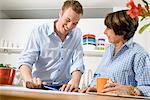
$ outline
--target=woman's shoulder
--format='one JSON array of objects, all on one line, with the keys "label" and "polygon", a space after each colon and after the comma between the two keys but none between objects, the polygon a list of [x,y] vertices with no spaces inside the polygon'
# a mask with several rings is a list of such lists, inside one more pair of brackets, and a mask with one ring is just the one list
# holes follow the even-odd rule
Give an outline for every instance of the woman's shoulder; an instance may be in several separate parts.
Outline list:
[{"label": "woman's shoulder", "polygon": [[133,50],[136,54],[149,55],[148,51],[141,45],[135,42],[134,41],[132,48],[132,52]]}]

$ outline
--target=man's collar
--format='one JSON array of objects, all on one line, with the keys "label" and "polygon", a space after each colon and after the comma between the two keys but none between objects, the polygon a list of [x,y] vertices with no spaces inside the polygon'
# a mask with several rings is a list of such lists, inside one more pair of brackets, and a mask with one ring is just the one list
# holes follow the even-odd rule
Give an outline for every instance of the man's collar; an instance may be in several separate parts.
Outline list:
[{"label": "man's collar", "polygon": [[[52,35],[50,34],[55,34],[56,33],[55,30],[55,25],[57,24],[54,24],[58,21],[56,20],[55,20],[51,23],[49,23],[49,27],[48,36]],[[67,37],[70,37],[71,36],[72,38],[73,32],[75,29],[74,29],[68,33]]]},{"label": "man's collar", "polygon": [[55,20],[51,23],[49,23],[49,27],[48,36],[52,34],[53,33],[55,33],[54,28],[55,30],[55,22],[58,20]]}]

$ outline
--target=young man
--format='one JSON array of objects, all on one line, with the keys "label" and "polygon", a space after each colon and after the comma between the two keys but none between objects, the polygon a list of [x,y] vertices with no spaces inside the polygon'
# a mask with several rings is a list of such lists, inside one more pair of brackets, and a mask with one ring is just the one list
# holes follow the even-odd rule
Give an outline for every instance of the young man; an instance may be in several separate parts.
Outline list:
[{"label": "young man", "polygon": [[57,85],[62,86],[60,90],[63,91],[77,91],[82,73],[84,72],[83,57],[83,50],[81,44],[81,38],[82,34],[79,28],[76,28],[81,16],[83,15],[83,10],[82,6],[78,1],[74,0],[69,0],[65,1],[59,14],[59,16],[58,20],[54,21],[53,23],[45,24],[41,26],[40,26],[36,29],[34,29],[22,54],[20,58],[19,59],[19,67],[22,75],[25,82],[24,86],[28,87],[29,88],[41,88],[42,84],[46,84]]}]

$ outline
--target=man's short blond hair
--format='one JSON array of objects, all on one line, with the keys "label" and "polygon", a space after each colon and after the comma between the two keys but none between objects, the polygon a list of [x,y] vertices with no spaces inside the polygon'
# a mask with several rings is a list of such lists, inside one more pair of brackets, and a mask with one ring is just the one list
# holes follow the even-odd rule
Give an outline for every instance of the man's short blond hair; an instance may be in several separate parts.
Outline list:
[{"label": "man's short blond hair", "polygon": [[72,8],[74,12],[75,11],[78,15],[79,14],[83,15],[83,8],[79,1],[75,0],[66,0],[63,5],[62,8],[62,12],[63,14],[65,10],[69,8]]}]

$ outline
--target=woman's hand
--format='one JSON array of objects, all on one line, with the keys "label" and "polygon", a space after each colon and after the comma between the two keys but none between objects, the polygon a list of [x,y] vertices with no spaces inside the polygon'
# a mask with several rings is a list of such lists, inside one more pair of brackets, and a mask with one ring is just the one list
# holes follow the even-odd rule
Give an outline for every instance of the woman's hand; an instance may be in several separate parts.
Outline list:
[{"label": "woman's hand", "polygon": [[105,84],[103,91],[102,89],[102,93],[111,93],[121,95],[140,95],[140,92],[135,93],[134,87],[132,86],[121,85],[121,84],[111,82],[107,82],[106,86]]}]

